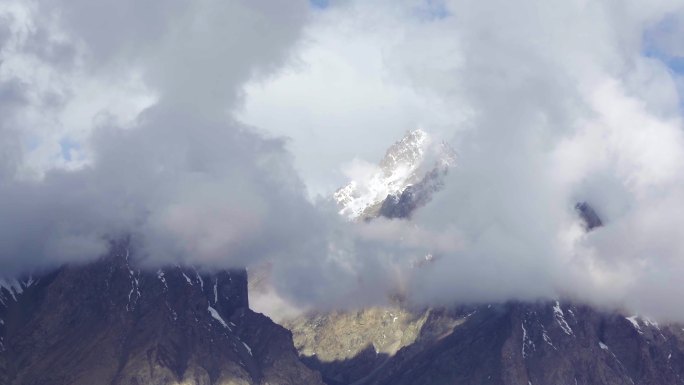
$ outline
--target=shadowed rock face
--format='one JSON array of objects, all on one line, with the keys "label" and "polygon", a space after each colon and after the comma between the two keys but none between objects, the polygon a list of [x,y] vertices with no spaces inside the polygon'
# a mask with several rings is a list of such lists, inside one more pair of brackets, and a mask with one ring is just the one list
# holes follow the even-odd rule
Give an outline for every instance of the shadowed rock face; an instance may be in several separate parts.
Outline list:
[{"label": "shadowed rock face", "polygon": [[575,208],[579,214],[583,221],[586,231],[590,231],[598,227],[603,226],[601,219],[593,208],[589,203],[585,202],[580,202],[576,204]]},{"label": "shadowed rock face", "polygon": [[363,188],[358,185],[356,180],[338,190],[333,194],[333,198],[340,207],[340,214],[351,219],[372,217],[376,215],[379,205],[387,195],[400,193],[406,185],[412,183],[417,177],[417,173],[424,158],[425,145],[428,141],[428,135],[420,130],[415,130],[408,133],[400,140],[389,147],[385,155],[378,165],[378,170],[367,181],[363,181]]},{"label": "shadowed rock face", "polygon": [[413,313],[398,307],[390,308],[369,308],[356,311],[336,312],[315,315],[311,314],[283,323],[292,331],[295,344],[308,366],[324,373],[326,384],[348,384],[360,379],[379,366],[390,356],[394,355],[399,349],[415,342],[429,313],[417,312]]},{"label": "shadowed rock face", "polygon": [[378,215],[383,217],[392,219],[399,218],[409,218],[416,209],[425,205],[432,199],[432,195],[443,187],[443,178],[447,172],[447,168],[434,168],[429,172],[416,184],[407,186],[401,193],[394,195],[388,195],[386,199],[382,202]]},{"label": "shadowed rock face", "polygon": [[351,220],[370,220],[379,216],[390,218],[408,218],[413,210],[428,203],[433,193],[442,188],[444,176],[455,163],[455,152],[446,142],[442,142],[438,147],[430,149],[429,154],[437,156],[433,165],[426,164],[426,153],[429,136],[421,130],[416,130],[406,134],[402,139],[390,146],[378,166],[378,170],[366,180],[353,180],[333,194],[333,198],[340,208],[339,213]]},{"label": "shadowed rock face", "polygon": [[[480,306],[449,334],[438,338],[427,338],[401,350],[385,364],[381,370],[368,376],[356,384],[478,384],[482,383],[505,384],[681,384],[684,367],[683,334],[680,327],[662,327],[639,320],[636,327],[630,320],[616,314],[602,313],[588,307],[552,302],[548,303],[509,303],[501,305]],[[430,328],[429,320],[424,328]],[[450,311],[455,317],[459,313]]]},{"label": "shadowed rock face", "polygon": [[[590,307],[553,301],[533,303],[510,302],[502,304],[413,311],[422,316],[418,335],[396,352],[384,352],[376,346],[383,334],[400,333],[411,324],[398,321],[395,330],[383,330],[377,335],[369,331],[366,347],[347,359],[339,359],[349,347],[340,343],[325,342],[327,333],[339,336],[345,332],[339,319],[350,315],[340,314],[317,317],[311,330],[293,329],[301,351],[316,349],[318,354],[306,357],[307,364],[320,370],[327,384],[381,385],[516,384],[684,384],[684,333],[679,325],[660,326],[648,320],[595,310]],[[382,314],[377,308],[355,315],[364,322],[353,327],[363,329],[363,324],[377,324],[370,314]],[[305,334],[316,337],[307,342]],[[339,326],[330,331],[330,324]]]},{"label": "shadowed rock face", "polygon": [[305,367],[298,359],[289,332],[266,317],[248,310],[247,278],[245,270],[222,271],[204,275],[191,268],[171,267],[154,272],[138,270],[129,262],[126,246],[118,245],[108,256],[88,265],[64,267],[39,279],[19,281],[19,290],[0,289],[0,334],[2,341],[0,356],[0,384],[44,385],[75,384],[140,384],[321,384],[319,375]]}]

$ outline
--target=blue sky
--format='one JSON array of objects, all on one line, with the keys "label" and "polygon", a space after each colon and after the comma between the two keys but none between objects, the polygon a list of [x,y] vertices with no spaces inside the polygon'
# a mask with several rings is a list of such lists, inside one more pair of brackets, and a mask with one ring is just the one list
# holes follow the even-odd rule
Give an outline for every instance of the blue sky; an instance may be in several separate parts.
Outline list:
[{"label": "blue sky", "polygon": [[678,43],[682,31],[681,22],[677,17],[671,15],[665,17],[659,22],[652,27],[647,29],[644,33],[642,51],[645,56],[658,60],[668,67],[676,83],[679,96],[679,105],[682,112],[684,112],[684,56],[682,56],[682,50]]},{"label": "blue sky", "polygon": [[681,26],[678,24],[681,22],[674,17],[666,17],[652,27],[646,30],[643,41],[643,50],[646,56],[652,57],[661,61],[669,67],[674,72],[680,74],[684,74],[684,56],[678,56],[681,54],[676,52],[671,52],[671,47],[668,47],[668,40],[671,40],[677,33]]},{"label": "blue sky", "polygon": [[328,7],[329,5],[329,0],[310,0],[310,4],[315,8],[324,9]]}]

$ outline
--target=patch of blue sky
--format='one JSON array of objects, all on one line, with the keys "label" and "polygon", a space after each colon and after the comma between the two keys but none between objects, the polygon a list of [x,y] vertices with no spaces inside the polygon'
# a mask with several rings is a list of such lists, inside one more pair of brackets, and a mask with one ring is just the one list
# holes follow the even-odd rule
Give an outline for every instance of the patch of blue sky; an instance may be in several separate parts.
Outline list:
[{"label": "patch of blue sky", "polygon": [[29,152],[34,150],[38,148],[41,144],[42,142],[39,137],[34,136],[30,136],[26,138],[24,142],[25,146],[25,150]]},{"label": "patch of blue sky", "polygon": [[424,0],[420,5],[416,7],[416,12],[420,18],[427,21],[431,21],[440,20],[452,16],[443,0]]},{"label": "patch of blue sky", "polygon": [[314,8],[319,9],[327,9],[330,4],[330,0],[309,0],[310,5]]},{"label": "patch of blue sky", "polygon": [[684,58],[683,53],[684,43],[680,46],[675,42],[684,42],[684,26],[681,25],[684,21],[681,17],[678,18],[673,15],[664,18],[649,28],[645,30],[642,42],[642,54],[659,61],[665,65],[670,71],[675,82],[679,97],[679,105],[682,112],[684,112]]},{"label": "patch of blue sky", "polygon": [[59,141],[59,143],[61,150],[61,154],[62,158],[68,162],[73,160],[72,157],[74,153],[80,150],[80,146],[77,142],[73,141],[68,138],[64,138]]},{"label": "patch of blue sky", "polygon": [[643,37],[642,53],[646,56],[659,60],[674,72],[680,75],[684,75],[684,57],[678,52],[673,52],[668,47],[668,41],[672,41],[673,38],[679,38],[684,39],[684,36],[678,37],[674,35],[683,30],[679,24],[683,21],[673,17],[666,17],[646,30]]}]

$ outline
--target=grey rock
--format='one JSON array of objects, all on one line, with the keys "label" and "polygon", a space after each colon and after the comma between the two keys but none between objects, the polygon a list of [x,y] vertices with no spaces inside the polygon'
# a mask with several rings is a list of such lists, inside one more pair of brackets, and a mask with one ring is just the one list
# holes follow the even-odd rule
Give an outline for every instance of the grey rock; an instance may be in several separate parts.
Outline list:
[{"label": "grey rock", "polygon": [[14,385],[109,384],[163,384],[321,384],[320,375],[304,366],[299,360],[289,332],[266,317],[249,310],[247,296],[247,275],[244,269],[202,273],[190,267],[172,266],[155,272],[138,269],[129,258],[125,242],[114,246],[111,253],[94,263],[78,266],[65,266],[27,285],[24,281],[22,293],[10,299],[5,291],[0,309],[2,348],[0,352],[0,384]]},{"label": "grey rock", "polygon": [[584,223],[585,229],[586,231],[590,231],[598,227],[603,226],[603,223],[599,216],[594,209],[589,203],[585,202],[580,202],[575,205],[575,209],[579,214]]},{"label": "grey rock", "polygon": [[629,319],[615,312],[604,312],[568,302],[552,302],[533,303],[511,302],[506,303],[430,310],[416,339],[393,354],[379,354],[367,349],[347,360],[336,360],[327,362],[309,357],[307,363],[321,371],[328,384],[380,385],[505,384],[681,384],[684,373],[684,333],[679,325],[660,326],[650,321],[637,318]]}]

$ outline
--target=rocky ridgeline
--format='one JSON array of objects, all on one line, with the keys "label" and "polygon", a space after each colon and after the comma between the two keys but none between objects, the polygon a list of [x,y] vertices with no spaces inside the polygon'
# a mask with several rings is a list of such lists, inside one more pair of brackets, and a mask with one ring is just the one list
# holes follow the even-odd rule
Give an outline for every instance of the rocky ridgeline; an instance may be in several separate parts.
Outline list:
[{"label": "rocky ridgeline", "polygon": [[602,312],[587,306],[557,301],[542,301],[535,303],[509,302],[508,303],[420,310],[407,310],[400,307],[382,308],[377,307],[358,311],[311,315],[286,323],[293,332],[295,343],[308,366],[321,372],[327,385],[376,385],[507,384],[684,384],[684,329],[677,325],[661,326],[654,322],[636,316],[626,317],[615,312]]},{"label": "rocky ridgeline", "polygon": [[340,208],[339,214],[352,220],[375,217],[383,201],[389,196],[400,195],[407,186],[421,180],[420,172],[429,142],[428,134],[421,130],[414,130],[406,134],[403,138],[392,145],[378,164],[378,170],[365,181],[353,180],[333,194],[333,198]]},{"label": "rocky ridgeline", "polygon": [[243,385],[252,384],[322,384],[318,373],[309,369],[300,362],[289,332],[265,316],[252,312],[248,306],[246,270],[234,270],[204,274],[192,268],[176,266],[154,271],[139,270],[133,264],[126,247],[118,244],[108,256],[88,265],[63,267],[38,279],[19,283],[20,291],[4,285],[0,290],[0,336],[3,340],[0,355],[0,384],[14,385],[107,384],[145,385],[180,384],[190,385],[219,384]]}]

